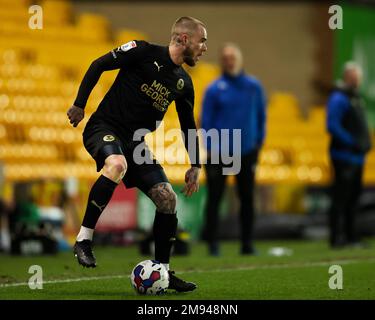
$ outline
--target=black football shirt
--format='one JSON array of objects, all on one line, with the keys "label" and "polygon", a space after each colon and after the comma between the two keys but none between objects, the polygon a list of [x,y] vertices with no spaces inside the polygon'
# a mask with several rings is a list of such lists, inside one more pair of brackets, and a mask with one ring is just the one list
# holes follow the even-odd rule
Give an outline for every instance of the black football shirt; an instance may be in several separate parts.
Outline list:
[{"label": "black football shirt", "polygon": [[[133,40],[115,49],[94,61],[86,73],[80,86],[74,105],[78,107],[84,108],[91,91],[99,79],[102,72],[109,70],[120,69],[115,81],[101,102],[98,108],[92,115],[88,123],[101,123],[113,129],[124,139],[132,139],[135,131],[139,129],[146,129],[152,132],[156,130],[158,122],[162,120],[170,104],[175,101],[181,128],[185,135],[185,146],[188,142],[188,129],[196,129],[193,112],[194,100],[194,90],[192,80],[186,71],[179,65],[174,64],[170,57],[168,47],[151,44],[145,41],[139,41]],[[196,157],[199,153],[198,140],[196,136]]]}]

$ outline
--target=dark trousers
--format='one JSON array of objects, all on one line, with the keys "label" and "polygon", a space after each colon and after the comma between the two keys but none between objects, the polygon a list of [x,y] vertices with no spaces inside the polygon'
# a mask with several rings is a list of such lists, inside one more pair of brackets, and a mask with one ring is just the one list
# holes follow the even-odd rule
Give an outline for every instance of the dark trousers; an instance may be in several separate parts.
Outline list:
[{"label": "dark trousers", "polygon": [[[243,246],[251,245],[253,237],[254,209],[254,201],[255,167],[257,160],[258,151],[255,151],[241,157],[241,171],[236,175],[237,189],[240,201],[240,221],[241,241]],[[205,166],[207,186],[207,199],[205,211],[205,225],[203,231],[202,238],[210,243],[216,243],[218,240],[218,228],[219,216],[218,214],[220,202],[224,192],[227,175],[223,175],[223,164],[212,164],[208,162]]]},{"label": "dark trousers", "polygon": [[333,246],[337,245],[341,243],[359,241],[356,232],[356,212],[358,208],[358,203],[362,188],[363,165],[357,165],[334,160],[332,161],[334,172],[334,180],[332,188],[331,201],[332,201],[329,220],[330,232],[330,244]]}]

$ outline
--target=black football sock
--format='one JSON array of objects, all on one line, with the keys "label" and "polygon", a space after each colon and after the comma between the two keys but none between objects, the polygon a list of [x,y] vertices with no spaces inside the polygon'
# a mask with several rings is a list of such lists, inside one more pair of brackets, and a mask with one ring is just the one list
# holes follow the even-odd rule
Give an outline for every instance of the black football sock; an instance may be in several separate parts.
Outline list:
[{"label": "black football sock", "polygon": [[94,229],[97,222],[102,212],[106,206],[109,202],[116,187],[118,184],[103,175],[101,175],[92,187],[88,198],[88,202],[86,210],[82,224],[82,226],[92,229]]},{"label": "black football sock", "polygon": [[170,259],[171,252],[172,246],[175,240],[176,233],[178,220],[176,214],[169,214],[163,213],[156,211],[156,213],[153,226],[153,230],[155,242],[155,260],[156,260],[162,263],[168,264]]}]

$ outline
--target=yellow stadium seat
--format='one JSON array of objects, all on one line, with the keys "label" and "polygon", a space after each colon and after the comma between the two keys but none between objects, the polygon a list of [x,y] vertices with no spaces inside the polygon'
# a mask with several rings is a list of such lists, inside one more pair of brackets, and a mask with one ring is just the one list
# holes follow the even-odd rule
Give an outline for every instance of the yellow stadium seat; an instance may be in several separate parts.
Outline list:
[{"label": "yellow stadium seat", "polygon": [[143,32],[139,30],[125,29],[121,29],[123,30],[118,31],[115,36],[115,44],[119,46],[132,40],[145,40],[147,41],[149,37]]},{"label": "yellow stadium seat", "polygon": [[44,0],[41,5],[43,9],[43,16],[44,22],[46,26],[59,25],[65,25],[72,21],[73,16],[72,9],[72,5],[70,1],[60,0]]},{"label": "yellow stadium seat", "polygon": [[77,25],[79,34],[83,41],[91,41],[95,42],[99,41],[103,42],[108,40],[110,36],[110,25],[109,20],[104,17],[100,15],[90,14],[80,14]]}]

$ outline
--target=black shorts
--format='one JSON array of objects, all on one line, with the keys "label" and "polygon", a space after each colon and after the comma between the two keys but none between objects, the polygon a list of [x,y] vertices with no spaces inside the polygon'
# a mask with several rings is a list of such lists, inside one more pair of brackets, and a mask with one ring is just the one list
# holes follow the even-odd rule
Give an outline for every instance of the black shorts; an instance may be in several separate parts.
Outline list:
[{"label": "black shorts", "polygon": [[[114,132],[109,126],[98,123],[93,124],[89,122],[86,126],[83,133],[83,142],[85,147],[88,152],[96,162],[98,172],[103,168],[105,160],[110,154],[120,154],[124,155],[127,163],[127,170],[123,179],[124,184],[128,188],[137,187],[146,194],[155,184],[163,182],[169,182],[162,167],[153,156],[151,152],[144,141],[135,141],[121,137]],[[140,154],[141,158],[136,156]]]}]

